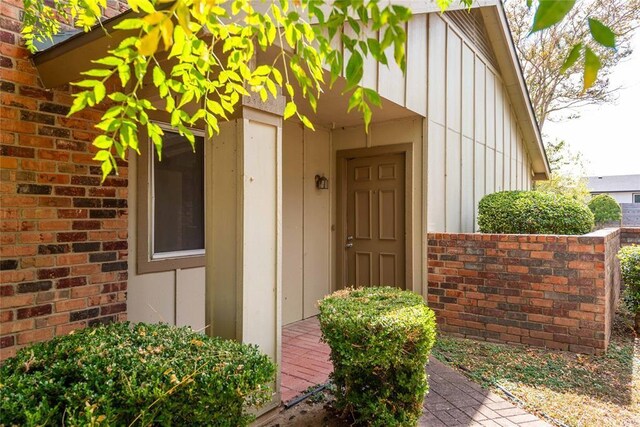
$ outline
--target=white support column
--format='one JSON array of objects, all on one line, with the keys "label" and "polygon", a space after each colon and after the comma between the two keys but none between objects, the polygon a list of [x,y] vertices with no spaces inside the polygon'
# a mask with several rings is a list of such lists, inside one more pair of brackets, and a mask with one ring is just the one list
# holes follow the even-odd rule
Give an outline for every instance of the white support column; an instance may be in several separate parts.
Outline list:
[{"label": "white support column", "polygon": [[[256,344],[280,366],[281,354],[282,195],[282,99],[265,105],[252,98],[245,101],[239,118],[220,124],[220,133],[208,145],[206,195],[206,321],[208,334],[237,340],[246,343]],[[279,371],[274,388],[274,400],[263,412],[280,403],[280,375]]]}]

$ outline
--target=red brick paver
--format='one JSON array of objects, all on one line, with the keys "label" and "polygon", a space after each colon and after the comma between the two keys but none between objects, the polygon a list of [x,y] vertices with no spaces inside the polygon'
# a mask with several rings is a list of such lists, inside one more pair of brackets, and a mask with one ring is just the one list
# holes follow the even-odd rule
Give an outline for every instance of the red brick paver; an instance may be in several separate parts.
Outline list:
[{"label": "red brick paver", "polygon": [[326,382],[333,369],[329,357],[330,351],[327,345],[320,341],[321,334],[318,319],[314,317],[306,320],[288,325],[283,328],[282,337],[282,373],[281,386],[282,400],[285,402],[300,394],[309,387]]},{"label": "red brick paver", "polygon": [[[429,375],[430,391],[424,402],[424,412],[418,426],[428,427],[477,426],[515,426],[532,427],[551,426],[538,418],[515,406],[498,395],[479,386],[449,367],[431,358],[427,368]],[[330,350],[327,345],[320,341],[321,334],[318,321],[315,317],[288,325],[283,328],[282,360],[282,379],[281,383],[282,399],[285,403],[305,391],[309,387],[326,382],[333,367],[329,359]]]}]

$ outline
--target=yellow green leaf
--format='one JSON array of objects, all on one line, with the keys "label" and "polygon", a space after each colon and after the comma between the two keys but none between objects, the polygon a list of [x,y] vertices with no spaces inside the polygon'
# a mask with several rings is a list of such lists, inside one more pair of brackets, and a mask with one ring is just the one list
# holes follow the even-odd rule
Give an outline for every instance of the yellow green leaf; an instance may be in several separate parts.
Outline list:
[{"label": "yellow green leaf", "polygon": [[583,87],[583,91],[588,90],[596,82],[598,73],[601,67],[601,63],[599,58],[588,46],[585,51],[585,63],[584,68]]},{"label": "yellow green leaf", "polygon": [[141,39],[138,46],[138,50],[141,55],[146,56],[150,56],[156,53],[158,45],[160,38],[160,28],[156,27],[150,32]]}]

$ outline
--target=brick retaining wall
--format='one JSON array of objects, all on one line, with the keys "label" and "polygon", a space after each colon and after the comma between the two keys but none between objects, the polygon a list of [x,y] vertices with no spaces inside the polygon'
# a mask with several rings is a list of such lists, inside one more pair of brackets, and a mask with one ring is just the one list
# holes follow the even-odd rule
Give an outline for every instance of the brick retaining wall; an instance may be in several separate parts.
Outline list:
[{"label": "brick retaining wall", "polygon": [[440,330],[462,336],[500,342],[509,342],[586,353],[603,353],[608,346],[612,321],[620,291],[619,269],[616,254],[620,246],[620,229],[608,229],[581,236],[472,234],[428,233],[428,302],[436,313]]},{"label": "brick retaining wall", "polygon": [[621,229],[620,244],[622,246],[628,246],[633,244],[640,245],[640,227],[624,227]]}]

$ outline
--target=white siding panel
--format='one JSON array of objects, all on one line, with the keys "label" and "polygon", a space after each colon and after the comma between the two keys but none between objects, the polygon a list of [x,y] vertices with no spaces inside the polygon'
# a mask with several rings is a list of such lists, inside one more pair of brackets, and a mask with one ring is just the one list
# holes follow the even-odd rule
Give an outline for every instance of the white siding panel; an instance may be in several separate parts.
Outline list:
[{"label": "white siding panel", "polygon": [[447,89],[446,94],[447,100],[447,126],[450,129],[460,133],[461,117],[461,38],[450,29],[447,34],[447,62],[446,81]]},{"label": "white siding panel", "polygon": [[495,82],[496,82],[494,74],[488,69],[486,69],[486,127],[486,146],[495,150],[496,144],[495,117]]},{"label": "white siding panel", "polygon": [[[394,59],[394,55],[393,46],[391,46],[385,51],[388,59],[388,65],[378,64],[378,91],[381,96],[400,105],[405,105],[405,100],[406,82],[405,77],[400,68],[396,63]],[[380,38],[383,36],[380,33]]]},{"label": "white siding panel", "polygon": [[446,210],[446,231],[450,231],[455,232],[460,230],[461,212],[461,141],[460,134],[448,129],[446,144],[446,192],[445,196]]},{"label": "white siding panel", "polygon": [[205,302],[205,268],[200,268],[182,269],[176,270],[176,326],[189,326],[196,330],[202,330],[205,326],[205,313],[203,300]]},{"label": "white siding panel", "polygon": [[475,95],[474,88],[475,67],[474,62],[475,55],[468,45],[463,44],[462,57],[462,130],[463,136],[474,138],[474,127],[475,123],[474,116],[474,99]]},{"label": "white siding panel", "polygon": [[[375,89],[377,88],[378,76],[378,63],[371,55],[367,55],[364,60],[363,71],[363,76],[362,85],[368,88]],[[362,36],[368,38],[378,38],[377,31],[374,31],[369,28],[363,28],[363,32]]]},{"label": "white siding panel", "polygon": [[407,37],[408,42],[407,47],[407,67],[406,78],[407,82],[406,91],[406,107],[426,116],[427,110],[427,25],[428,14],[421,14],[414,16],[408,24]]},{"label": "white siding panel", "polygon": [[[505,165],[504,174],[504,190],[511,190],[512,188],[511,175],[513,167],[512,162],[512,153],[511,149],[512,145],[511,138],[511,129],[512,125],[511,118],[512,117],[506,92],[503,92],[504,100],[503,106],[504,110],[504,121],[503,128],[504,134],[503,138],[504,142],[504,167]],[[515,182],[513,184],[515,187]]]},{"label": "white siding panel", "polygon": [[486,194],[490,194],[496,191],[496,184],[495,167],[496,163],[495,156],[495,150],[492,148],[487,148],[486,153]]},{"label": "white siding panel", "polygon": [[486,85],[485,70],[486,67],[484,63],[476,57],[475,64],[475,100],[474,104],[475,110],[475,140],[481,142],[485,143],[486,121],[485,114],[486,96],[485,89]]},{"label": "white siding panel", "polygon": [[445,231],[445,132],[444,127],[435,123],[431,123],[428,128],[428,168],[427,172],[428,176],[428,215],[427,219],[428,223],[428,231],[434,232],[441,231]]},{"label": "white siding panel", "polygon": [[318,129],[314,132],[305,130],[304,135],[304,259],[304,268],[303,316],[306,318],[318,314],[317,301],[322,298],[330,292],[330,250],[328,250],[330,243],[330,192],[315,189],[315,174],[328,174],[331,160],[330,135],[328,131]]},{"label": "white siding panel", "polygon": [[282,320],[285,325],[303,318],[303,181],[303,130],[300,124],[289,121],[284,121],[282,157],[283,166],[283,194],[282,201],[283,223],[283,237],[282,286]]},{"label": "white siding panel", "polygon": [[462,162],[461,202],[461,232],[473,232],[474,224],[474,174],[474,140],[463,136],[462,141]]},{"label": "white siding panel", "polygon": [[503,88],[499,80],[500,79],[496,79],[495,92],[495,148],[498,153],[504,153],[504,107]]},{"label": "white siding panel", "polygon": [[475,148],[474,159],[475,163],[474,178],[474,207],[473,211],[474,215],[474,231],[477,230],[477,211],[478,203],[486,193],[485,189],[486,171],[485,146],[480,143],[475,143]]},{"label": "white siding panel", "polygon": [[445,87],[446,65],[445,59],[446,41],[446,26],[443,20],[436,14],[429,14],[429,22],[428,55],[429,59],[428,72],[429,97],[428,104],[428,116],[431,121],[440,124],[445,125]]},{"label": "white siding panel", "polygon": [[504,157],[502,153],[496,152],[495,171],[495,178],[496,192],[503,191],[504,189],[503,172],[504,174]]}]

